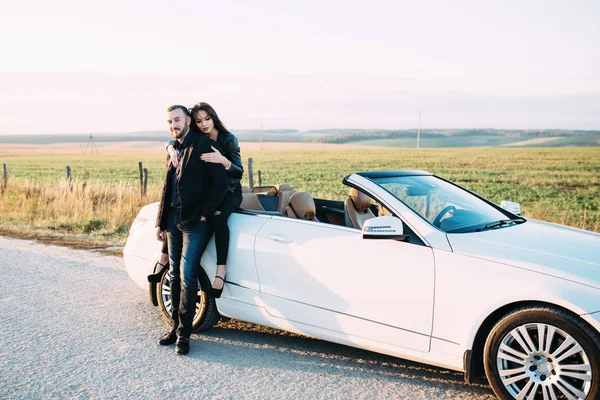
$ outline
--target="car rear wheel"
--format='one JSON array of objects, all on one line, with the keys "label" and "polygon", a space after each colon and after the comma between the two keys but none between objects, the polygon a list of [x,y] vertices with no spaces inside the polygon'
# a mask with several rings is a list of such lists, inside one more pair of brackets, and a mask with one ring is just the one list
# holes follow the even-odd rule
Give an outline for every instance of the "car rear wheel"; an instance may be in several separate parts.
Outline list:
[{"label": "car rear wheel", "polygon": [[[219,321],[220,317],[216,306],[215,299],[206,292],[202,291],[200,282],[201,278],[198,281],[198,293],[195,313],[192,325],[192,331],[197,332],[207,330],[213,326]],[[170,282],[170,276],[167,268],[162,276],[160,283],[156,285],[156,297],[158,302],[158,306],[162,317],[170,326],[173,326],[172,313],[172,308]],[[205,275],[203,268],[198,272]]]},{"label": "car rear wheel", "polygon": [[558,400],[563,399],[597,399],[599,394],[600,362],[599,335],[581,319],[562,310],[550,307],[528,307],[515,310],[503,316],[492,330],[486,342],[484,352],[484,364],[487,377],[495,393],[502,399]]}]

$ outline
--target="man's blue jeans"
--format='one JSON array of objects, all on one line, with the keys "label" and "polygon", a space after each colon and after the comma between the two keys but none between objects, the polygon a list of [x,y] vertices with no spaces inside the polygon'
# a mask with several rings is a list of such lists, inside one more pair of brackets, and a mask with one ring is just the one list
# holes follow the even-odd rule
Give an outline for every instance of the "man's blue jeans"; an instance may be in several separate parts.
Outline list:
[{"label": "man's blue jeans", "polygon": [[184,225],[181,222],[179,209],[169,208],[167,231],[171,282],[171,290],[173,313],[172,313],[174,325],[173,330],[180,337],[189,338],[192,332],[192,324],[196,309],[198,283],[198,273],[200,266],[200,260],[210,238],[207,236],[208,226],[207,222],[198,222],[192,226]]}]

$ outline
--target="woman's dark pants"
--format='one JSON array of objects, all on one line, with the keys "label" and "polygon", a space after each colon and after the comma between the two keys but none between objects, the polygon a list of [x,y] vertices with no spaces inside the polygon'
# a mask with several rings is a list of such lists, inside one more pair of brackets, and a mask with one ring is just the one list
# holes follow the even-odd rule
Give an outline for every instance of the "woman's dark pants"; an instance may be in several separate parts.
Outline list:
[{"label": "woman's dark pants", "polygon": [[227,262],[230,235],[227,221],[232,212],[240,206],[242,199],[241,189],[238,191],[228,191],[224,199],[218,208],[221,214],[212,216],[209,220],[209,224],[215,235],[215,242],[217,258],[217,265],[225,265]]}]

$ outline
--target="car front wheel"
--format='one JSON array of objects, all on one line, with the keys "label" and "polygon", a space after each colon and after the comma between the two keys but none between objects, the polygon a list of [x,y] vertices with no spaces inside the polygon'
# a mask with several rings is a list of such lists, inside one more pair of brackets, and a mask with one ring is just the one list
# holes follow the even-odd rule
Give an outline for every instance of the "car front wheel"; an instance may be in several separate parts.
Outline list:
[{"label": "car front wheel", "polygon": [[[220,317],[216,306],[215,299],[201,289],[200,279],[199,278],[197,297],[196,310],[192,324],[192,331],[197,332],[207,330],[213,326],[219,321]],[[173,326],[172,313],[172,301],[170,283],[170,276],[167,268],[163,274],[160,282],[156,286],[156,296],[158,303],[158,307],[163,318],[169,325]],[[199,274],[205,274],[203,268],[200,268]]]},{"label": "car front wheel", "polygon": [[502,399],[529,399],[534,400],[569,399],[597,399],[600,391],[599,386],[600,340],[598,334],[581,319],[562,310],[550,307],[525,307],[504,315],[492,330],[486,342],[484,352],[484,364],[487,377],[495,393]]}]

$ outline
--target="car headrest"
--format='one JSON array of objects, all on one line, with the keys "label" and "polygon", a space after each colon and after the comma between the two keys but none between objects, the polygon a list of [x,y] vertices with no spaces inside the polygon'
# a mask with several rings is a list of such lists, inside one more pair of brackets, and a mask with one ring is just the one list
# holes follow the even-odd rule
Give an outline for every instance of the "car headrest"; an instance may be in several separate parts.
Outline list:
[{"label": "car headrest", "polygon": [[290,190],[293,190],[292,186],[288,184],[276,184],[275,187],[276,188],[278,192]]},{"label": "car headrest", "polygon": [[289,204],[291,209],[297,218],[309,220],[314,220],[316,212],[316,207],[313,199],[309,192],[296,192],[291,196]]},{"label": "car headrest", "polygon": [[278,192],[278,189],[274,186],[256,186],[251,189],[251,193],[255,193],[260,195],[271,196],[276,196]]},{"label": "car headrest", "polygon": [[365,212],[369,209],[371,202],[371,198],[367,195],[361,192],[356,189],[351,188],[348,195],[352,201],[357,211],[361,212]]},{"label": "car headrest", "polygon": [[247,186],[242,186],[242,193],[250,193],[251,191],[249,187]]}]

